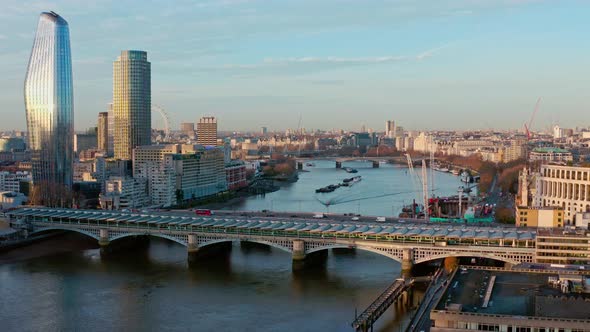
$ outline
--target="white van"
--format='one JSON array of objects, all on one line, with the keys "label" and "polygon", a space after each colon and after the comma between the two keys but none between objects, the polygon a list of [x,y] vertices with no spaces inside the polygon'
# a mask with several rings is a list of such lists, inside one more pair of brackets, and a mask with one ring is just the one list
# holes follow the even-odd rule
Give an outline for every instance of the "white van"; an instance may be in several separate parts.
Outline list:
[{"label": "white van", "polygon": [[313,218],[320,219],[327,217],[324,215],[326,214],[315,214],[314,213]]},{"label": "white van", "polygon": [[386,218],[384,217],[377,217],[376,220],[376,222],[385,222],[386,220]]}]

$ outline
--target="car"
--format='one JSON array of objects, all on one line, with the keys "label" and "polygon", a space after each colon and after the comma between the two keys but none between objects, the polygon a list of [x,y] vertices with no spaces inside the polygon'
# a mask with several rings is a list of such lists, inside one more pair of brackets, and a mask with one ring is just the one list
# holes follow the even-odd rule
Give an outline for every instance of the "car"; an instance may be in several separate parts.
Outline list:
[{"label": "car", "polygon": [[385,222],[386,220],[386,218],[384,217],[377,217],[376,220],[376,222]]},{"label": "car", "polygon": [[353,221],[357,221],[361,218],[354,216],[356,217],[352,217],[351,220]]}]

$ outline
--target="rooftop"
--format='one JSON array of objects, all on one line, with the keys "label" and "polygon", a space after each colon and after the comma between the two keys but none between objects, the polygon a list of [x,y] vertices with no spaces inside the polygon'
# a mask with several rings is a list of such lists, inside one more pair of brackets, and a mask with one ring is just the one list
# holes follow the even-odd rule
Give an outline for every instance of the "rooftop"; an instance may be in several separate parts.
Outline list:
[{"label": "rooftop", "polygon": [[[549,277],[560,278],[557,274],[530,273],[511,271],[492,271],[472,269],[458,271],[437,305],[436,310],[458,311],[456,303],[460,305],[460,312],[499,315],[545,317],[576,319],[590,319],[590,298],[588,294],[571,293],[567,294],[561,293],[560,289],[549,286]],[[487,308],[482,308],[487,288],[492,276],[496,277]]]},{"label": "rooftop", "polygon": [[555,147],[540,147],[534,149],[533,152],[542,153],[570,153],[570,151],[563,149]]}]

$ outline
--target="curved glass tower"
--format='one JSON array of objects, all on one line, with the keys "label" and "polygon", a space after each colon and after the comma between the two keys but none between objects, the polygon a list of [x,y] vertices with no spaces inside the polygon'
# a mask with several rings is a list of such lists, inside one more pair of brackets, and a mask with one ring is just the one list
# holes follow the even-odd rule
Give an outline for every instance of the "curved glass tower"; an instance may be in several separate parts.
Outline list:
[{"label": "curved glass tower", "polygon": [[73,179],[73,92],[71,58],[68,23],[60,16],[53,12],[44,12],[40,16],[24,84],[24,92],[29,145],[31,151],[33,184],[47,183],[49,185],[59,184],[71,187]]}]

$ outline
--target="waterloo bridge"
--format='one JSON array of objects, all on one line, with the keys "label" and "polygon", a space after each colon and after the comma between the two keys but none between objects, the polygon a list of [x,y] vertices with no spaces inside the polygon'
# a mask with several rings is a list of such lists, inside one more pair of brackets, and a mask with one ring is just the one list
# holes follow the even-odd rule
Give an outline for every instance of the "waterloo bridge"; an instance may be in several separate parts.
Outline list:
[{"label": "waterloo bridge", "polygon": [[511,227],[485,227],[416,223],[362,223],[324,219],[302,219],[292,220],[285,217],[273,218],[237,215],[211,216],[184,215],[162,212],[138,213],[96,210],[58,209],[30,207],[7,212],[13,225],[27,230],[29,236],[42,232],[61,230],[77,232],[96,239],[102,248],[106,248],[119,239],[146,235],[168,239],[187,247],[189,258],[212,245],[235,241],[246,241],[268,245],[290,253],[294,261],[302,261],[312,254],[334,248],[347,248],[368,251],[382,255],[401,263],[403,270],[409,270],[415,264],[448,257],[476,257],[494,259],[514,265],[535,262],[535,246],[536,232],[532,230],[522,230]]}]

